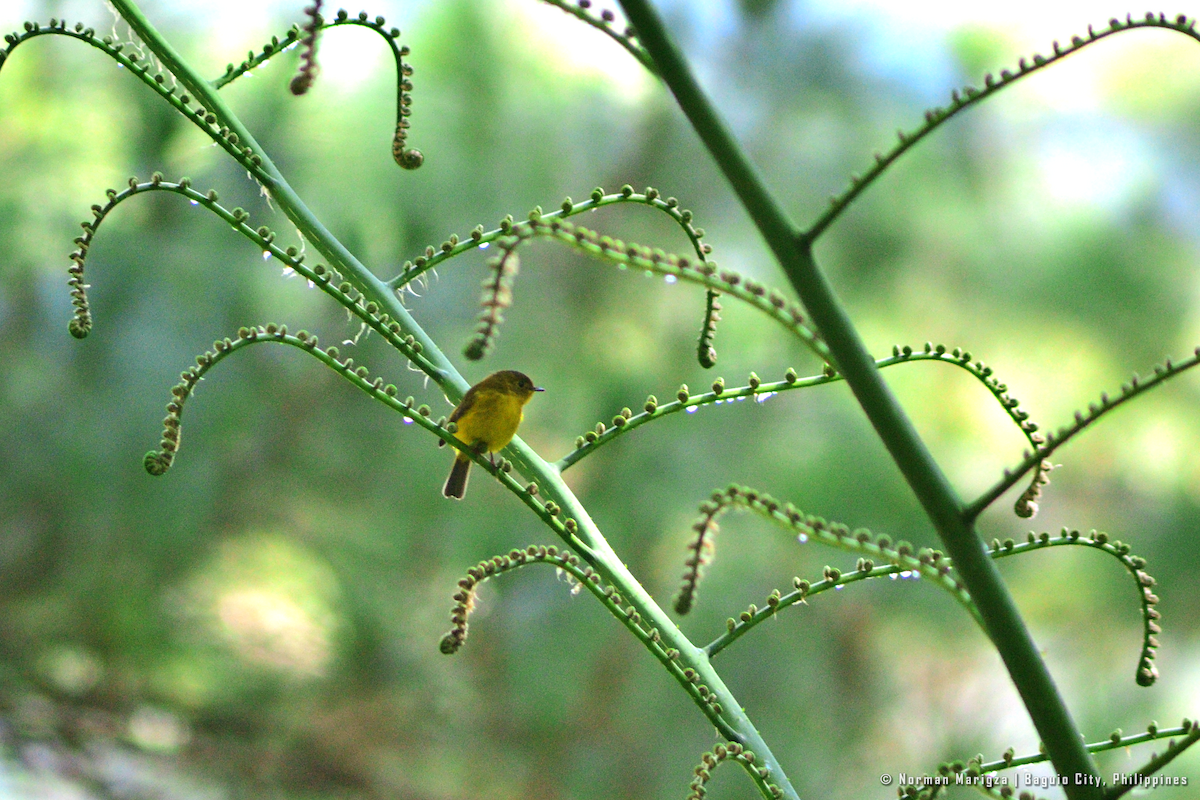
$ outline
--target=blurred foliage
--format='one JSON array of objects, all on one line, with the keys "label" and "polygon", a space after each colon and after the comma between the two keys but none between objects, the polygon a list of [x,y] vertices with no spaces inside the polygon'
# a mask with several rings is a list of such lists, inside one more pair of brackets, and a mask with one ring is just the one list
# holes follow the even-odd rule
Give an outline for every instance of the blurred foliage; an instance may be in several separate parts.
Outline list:
[{"label": "blurred foliage", "polygon": [[[600,607],[537,567],[488,583],[460,655],[438,653],[457,575],[481,558],[550,537],[509,495],[480,475],[461,505],[440,498],[448,454],[320,367],[287,348],[254,348],[214,369],[188,407],[179,461],[164,479],[142,471],[175,375],[215,339],[269,320],[316,332],[329,344],[358,334],[344,313],[261,257],[217,220],[173,194],[126,202],[101,228],[88,263],[96,330],[82,343],[68,337],[67,253],[90,204],[132,174],[185,175],[282,232],[288,224],[217,148],[94,50],[48,37],[21,46],[0,72],[0,730],[5,748],[0,789],[11,796],[446,798],[678,798],[714,734],[653,660]],[[1200,50],[1160,32],[1134,32],[1081,55],[945,126],[882,179],[820,240],[817,251],[876,353],[928,340],[966,347],[993,367],[1040,423],[1054,425],[1135,371],[1200,344],[1200,284],[1195,221],[1200,210]],[[779,286],[783,279],[670,99],[613,44],[536,2],[447,0],[414,8],[389,0],[367,10],[403,27],[416,69],[412,142],[427,158],[419,173],[403,173],[390,160],[394,89],[383,47],[366,31],[336,30],[322,43],[323,75],[303,100],[287,94],[294,53],[225,89],[236,110],[328,228],[385,278],[429,243],[603,187],[654,185],[695,211],[719,262]],[[856,585],[793,609],[720,656],[723,673],[806,797],[890,796],[877,774],[931,770],[940,760],[1036,750],[1036,737],[993,651],[945,594],[909,581]],[[1157,687],[1134,686],[1140,616],[1125,573],[1092,552],[1045,552],[1001,565],[1088,739],[1199,711],[1200,377],[1190,373],[1121,412],[1060,453],[1036,529],[1099,528],[1132,543],[1158,580],[1165,629]],[[820,515],[931,546],[935,537],[843,385],[677,415],[616,441],[566,474],[603,531],[660,603],[674,592],[696,503],[730,481],[753,485]],[[727,302],[712,373],[694,362],[704,293],[624,274],[541,242],[527,252],[498,351],[466,376],[519,367],[549,389],[529,406],[522,436],[553,459],[596,421],[687,384],[820,370],[809,354],[753,312]],[[671,22],[772,184],[803,223],[930,101],[926,88],[877,66],[872,39],[852,21],[809,23],[803,3],[744,0],[725,9],[719,25],[675,2]],[[886,375],[963,495],[973,497],[1019,457],[1022,439],[982,388],[957,369],[917,363]],[[802,547],[754,518],[729,516],[697,609],[681,626],[702,643],[749,603],[850,556]],[[145,8],[182,51],[210,75],[300,18],[299,4],[268,27],[207,23],[203,12]],[[451,354],[470,336],[483,254],[443,266],[407,305]],[[1007,32],[971,28],[948,35],[942,56],[952,65],[933,102],[1018,58]],[[669,221],[643,208],[612,208],[583,221],[607,234],[683,252],[688,242]],[[438,410],[450,406],[374,337],[347,347],[358,361]],[[101,31],[111,24],[99,3],[33,2],[34,19],[72,12]],[[1022,536],[1027,529],[1009,511],[1019,489],[982,519],[985,536]],[[745,777],[724,769],[709,784],[712,798],[746,796]],[[1115,753],[1100,760],[1105,773],[1139,764],[1141,754]],[[1090,106],[1072,93],[1071,75],[1098,98]],[[1193,753],[1170,774],[1200,773]]]}]

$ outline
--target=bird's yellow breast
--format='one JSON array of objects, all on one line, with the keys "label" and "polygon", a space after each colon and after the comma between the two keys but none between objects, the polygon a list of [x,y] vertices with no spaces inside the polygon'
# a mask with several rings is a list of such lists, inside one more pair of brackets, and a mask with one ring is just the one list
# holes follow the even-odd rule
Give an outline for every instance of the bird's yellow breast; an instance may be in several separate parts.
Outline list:
[{"label": "bird's yellow breast", "polygon": [[471,406],[457,421],[457,439],[473,444],[483,442],[489,452],[498,452],[510,442],[523,418],[523,403],[521,397],[514,394],[491,390],[485,390],[477,393]]}]

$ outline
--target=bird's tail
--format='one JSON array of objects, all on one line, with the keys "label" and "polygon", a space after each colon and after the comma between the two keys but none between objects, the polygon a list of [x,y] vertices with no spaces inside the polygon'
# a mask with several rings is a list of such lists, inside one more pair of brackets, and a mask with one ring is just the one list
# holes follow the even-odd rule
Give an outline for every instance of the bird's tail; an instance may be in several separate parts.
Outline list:
[{"label": "bird's tail", "polygon": [[446,481],[443,490],[443,496],[449,498],[462,499],[465,495],[471,464],[471,460],[464,454],[458,452],[449,476]]}]

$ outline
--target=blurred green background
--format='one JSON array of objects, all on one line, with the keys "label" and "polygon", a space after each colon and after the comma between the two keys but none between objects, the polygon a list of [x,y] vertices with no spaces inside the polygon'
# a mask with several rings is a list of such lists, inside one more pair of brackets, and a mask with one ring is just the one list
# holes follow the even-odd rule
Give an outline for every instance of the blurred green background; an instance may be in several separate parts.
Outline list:
[{"label": "blurred green background", "polygon": [[[282,322],[336,344],[358,333],[343,311],[178,195],[147,195],[123,204],[100,229],[87,264],[96,329],[81,343],[68,336],[67,255],[91,204],[132,175],[189,176],[297,244],[297,235],[223,153],[95,50],[47,36],[21,46],[0,71],[0,794],[16,797],[297,798],[680,798],[714,732],[654,661],[595,603],[544,569],[525,569],[484,586],[466,647],[451,659],[438,653],[457,577],[480,558],[552,538],[511,496],[480,474],[461,505],[439,497],[450,456],[433,441],[291,348],[256,347],[214,368],[186,409],[181,456],[165,478],[147,476],[140,457],[157,442],[170,387],[194,356],[243,325]],[[1053,427],[1131,374],[1200,345],[1200,46],[1175,33],[1137,30],[1090,48],[945,126],[888,173],[821,239],[816,249],[874,353],[929,340],[964,347],[991,365],[1040,424]],[[341,28],[322,39],[322,77],[302,100],[285,90],[297,58],[289,53],[225,90],[232,105],[324,223],[382,277],[445,236],[604,188],[656,186],[694,210],[719,263],[781,286],[783,277],[666,93],[606,38],[534,0],[381,1],[367,9],[404,29],[416,71],[411,142],[427,156],[422,170],[405,174],[390,159],[394,88],[390,55],[371,32]],[[952,89],[1107,20],[1109,10],[1015,6],[1006,17],[968,5],[744,1],[661,4],[700,75],[790,211],[803,222]],[[723,653],[717,663],[806,798],[891,797],[879,774],[930,771],[942,760],[1036,750],[1038,740],[994,652],[946,594],[915,581],[883,581],[813,598]],[[1158,579],[1164,628],[1156,687],[1134,685],[1141,622],[1130,578],[1111,558],[1082,548],[1034,554],[1001,566],[1088,740],[1200,713],[1200,372],[1175,379],[1061,451],[1035,529],[1098,528],[1132,544]],[[615,442],[569,471],[566,478],[633,572],[665,604],[676,589],[695,505],[731,480],[755,486],[819,515],[935,547],[935,536],[843,385],[675,415]],[[559,458],[597,420],[688,385],[820,371],[807,352],[757,313],[727,301],[713,372],[695,363],[703,292],[619,272],[543,242],[528,250],[496,352],[465,376],[518,367],[548,389],[529,406],[522,436],[548,458]],[[1018,460],[1023,440],[987,393],[958,369],[917,363],[886,373],[957,488],[972,498]],[[729,515],[697,607],[681,627],[702,644],[751,601],[854,558],[797,542],[754,518]],[[213,75],[301,18],[301,3],[248,2],[148,2],[144,8],[202,73]],[[454,358],[472,330],[484,253],[453,261],[405,302]],[[684,252],[688,242],[667,219],[644,208],[610,208],[580,221],[613,236]],[[342,349],[436,410],[450,406],[374,336]],[[99,1],[4,3],[0,29],[57,16],[108,31],[114,19]],[[1011,514],[1014,491],[981,520],[986,537],[1023,536],[1030,528]],[[739,770],[724,769],[711,782],[711,798],[749,797],[753,790]],[[1106,754],[1104,773],[1140,765],[1146,751]],[[1200,780],[1200,758],[1193,752],[1166,771]],[[1156,790],[1156,798],[1195,797],[1187,788]]]}]

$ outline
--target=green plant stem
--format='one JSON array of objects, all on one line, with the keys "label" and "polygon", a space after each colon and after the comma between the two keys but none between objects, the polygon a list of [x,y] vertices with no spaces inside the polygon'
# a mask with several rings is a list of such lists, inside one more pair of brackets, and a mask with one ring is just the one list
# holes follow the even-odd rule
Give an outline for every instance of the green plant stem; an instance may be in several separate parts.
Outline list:
[{"label": "green plant stem", "polygon": [[[714,391],[689,395],[686,401],[677,400],[656,405],[654,412],[645,411],[634,414],[621,426],[613,425],[593,441],[586,441],[554,463],[562,472],[593,453],[598,448],[648,423],[684,410],[691,410],[714,403],[729,402],[755,396],[771,395],[798,389],[842,381],[845,377],[834,373],[759,384],[724,389],[719,395]],[[1020,427],[1023,420],[1019,415],[1019,406],[1005,404],[1006,392],[987,382],[988,378],[981,369],[967,361],[954,357],[948,352],[905,352],[875,361],[875,365],[881,369],[901,364],[923,361],[934,361],[958,366],[983,383],[984,387],[999,401],[1006,414]],[[1021,429],[1028,440],[1030,431]]]},{"label": "green plant stem", "polygon": [[[1001,656],[1060,775],[1084,774],[1100,777],[1065,704],[997,570],[986,555],[984,544],[962,513],[962,503],[885,383],[833,290],[813,259],[810,242],[797,234],[795,225],[787,218],[701,88],[648,0],[619,0],[645,48],[651,53],[661,76],[771,248],[828,345],[838,368],[934,525],[983,616],[988,633]],[[1100,800],[1101,787],[1071,785],[1065,788],[1071,800]]]},{"label": "green plant stem", "polygon": [[1078,413],[1073,423],[1047,435],[1046,441],[1029,452],[1017,467],[1007,470],[1003,479],[967,507],[964,512],[968,519],[974,519],[1007,491],[1015,485],[1030,471],[1098,419],[1141,394],[1182,373],[1200,364],[1200,347],[1196,347],[1193,356],[1176,363],[1169,360],[1163,365],[1154,367],[1154,375],[1147,379],[1141,379],[1135,374],[1132,380],[1122,386],[1120,397],[1110,400],[1106,392],[1102,395],[1099,405],[1091,404],[1087,414]]},{"label": "green plant stem", "polygon": [[[752,613],[749,619],[737,623],[703,648],[712,658],[767,619],[774,617],[780,610],[798,604],[807,605],[807,598],[860,581],[877,578],[887,575],[894,576],[899,573],[907,571],[917,571],[906,565],[889,564],[875,567],[867,572],[862,570],[842,574],[836,581],[828,578],[810,584],[806,591],[794,590],[780,596],[776,604],[763,607]],[[963,597],[956,594],[954,598],[962,603]],[[970,606],[969,601],[965,605]]]},{"label": "green plant stem", "polygon": [[[1172,740],[1165,752],[1153,757],[1145,764],[1133,772],[1137,774],[1148,776],[1156,774],[1193,744],[1200,740],[1200,726],[1193,722],[1186,736],[1178,741]],[[1105,800],[1114,800],[1128,793],[1137,786],[1136,782],[1109,787],[1104,793]]]},{"label": "green plant stem", "polygon": [[1022,58],[1016,74],[1003,71],[998,81],[988,74],[983,90],[968,86],[961,96],[956,89],[948,108],[938,107],[926,112],[925,123],[914,132],[906,134],[900,130],[899,142],[884,154],[877,154],[875,161],[861,177],[853,179],[851,187],[831,199],[830,207],[807,229],[807,236],[813,241],[820,236],[854,200],[906,152],[963,110],[982,103],[997,92],[1028,76],[1047,68],[1083,48],[1121,31],[1143,28],[1160,28],[1177,31],[1199,42],[1200,36],[1194,29],[1195,20],[1189,20],[1183,15],[1169,21],[1161,12],[1159,17],[1135,20],[1128,14],[1124,23],[1113,18],[1109,28],[1096,33],[1089,24],[1087,40],[1075,36],[1069,45],[1061,49],[1055,41],[1053,53],[1048,56],[1034,55],[1030,63]]},{"label": "green plant stem", "polygon": [[[699,261],[709,261],[693,223],[683,221],[678,205],[673,206],[661,199],[634,192],[628,195],[619,193],[603,195],[598,200],[591,197],[584,201],[573,203],[570,211],[560,208],[541,214],[539,220],[567,219],[585,212],[615,204],[633,203],[645,205],[663,212],[678,224],[691,243]],[[508,230],[500,228],[480,234],[479,239],[470,236],[447,249],[439,249],[419,267],[409,263],[404,271],[385,282],[390,288],[399,289],[441,264],[462,253],[532,227],[527,219],[512,223]]]},{"label": "green plant stem", "polygon": [[[111,0],[115,8],[170,71],[190,91],[262,159],[262,168],[256,171],[256,176],[309,242],[336,267],[361,284],[363,291],[422,344],[424,353],[440,372],[431,375],[453,400],[460,398],[469,385],[401,304],[397,296],[352,255],[312,214],[212,86],[182,59],[131,0]],[[557,468],[542,459],[518,437],[504,451],[525,474],[536,480],[544,494],[560,504],[565,515],[577,520],[580,537],[596,556],[596,569],[619,589],[649,627],[658,628],[664,644],[679,651],[679,662],[696,670],[701,681],[715,693],[728,728],[746,748],[753,751],[788,800],[799,799],[770,750],[700,648],[691,643],[630,572],[610,546],[584,508],[562,480]]]},{"label": "green plant stem", "polygon": [[[1157,730],[1153,733],[1145,732],[1103,741],[1084,745],[1091,754],[1116,749],[1127,748],[1134,745],[1161,739],[1179,736],[1192,736],[1198,738],[1197,732],[1188,727],[1177,727],[1168,729]],[[984,763],[979,766],[979,771],[983,774],[1047,761],[1046,755],[1040,753],[1021,757]]]}]

